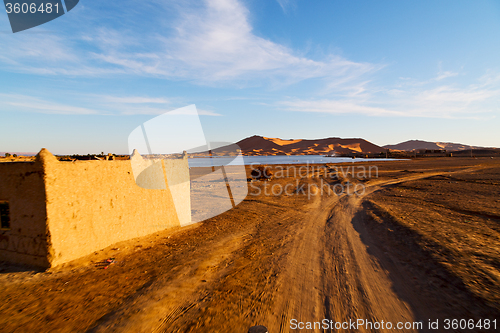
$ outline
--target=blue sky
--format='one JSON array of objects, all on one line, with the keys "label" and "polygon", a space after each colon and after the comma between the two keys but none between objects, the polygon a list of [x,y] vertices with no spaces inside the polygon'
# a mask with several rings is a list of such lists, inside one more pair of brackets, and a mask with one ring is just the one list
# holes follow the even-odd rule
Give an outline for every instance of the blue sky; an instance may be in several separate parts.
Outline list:
[{"label": "blue sky", "polygon": [[167,1],[153,0],[131,1],[82,0],[72,11],[53,21],[26,31],[12,34],[6,13],[0,15],[0,151],[38,151],[42,146],[57,154],[72,153],[127,152],[127,138],[131,131],[142,123],[164,112],[192,104],[198,107],[207,140],[212,141],[237,141],[253,134],[285,138],[361,137],[380,145],[396,143],[412,139],[455,142],[476,145],[500,147],[500,1],[351,1],[247,0]]}]

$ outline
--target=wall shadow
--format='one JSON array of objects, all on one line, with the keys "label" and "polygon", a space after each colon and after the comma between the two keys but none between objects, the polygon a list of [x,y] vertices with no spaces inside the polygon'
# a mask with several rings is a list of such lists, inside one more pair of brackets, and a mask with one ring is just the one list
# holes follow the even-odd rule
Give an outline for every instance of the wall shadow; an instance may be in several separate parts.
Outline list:
[{"label": "wall shadow", "polygon": [[[367,247],[367,252],[377,259],[382,268],[386,271],[393,284],[393,289],[400,299],[407,303],[413,312],[417,321],[422,321],[424,328],[421,332],[437,332],[428,328],[429,320],[434,321],[439,320],[439,331],[443,331],[444,319],[451,319],[481,320],[488,319],[492,320],[500,317],[500,311],[488,304],[485,300],[474,294],[469,290],[462,280],[451,272],[436,258],[435,253],[446,256],[447,251],[438,244],[422,237],[418,233],[399,223],[389,214],[379,209],[371,201],[364,201],[352,220],[353,227],[359,233],[361,240]],[[465,329],[464,332],[484,332],[479,329]],[[461,332],[461,329],[451,331]],[[492,330],[483,330],[487,332]]]}]

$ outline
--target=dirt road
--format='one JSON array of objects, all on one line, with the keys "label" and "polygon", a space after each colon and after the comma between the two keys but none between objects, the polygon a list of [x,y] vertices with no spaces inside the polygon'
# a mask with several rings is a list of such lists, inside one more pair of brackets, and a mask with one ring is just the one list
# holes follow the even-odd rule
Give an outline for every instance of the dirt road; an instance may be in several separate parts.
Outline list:
[{"label": "dirt road", "polygon": [[[1,296],[8,301],[0,306],[2,331],[127,332],[246,332],[251,325],[266,325],[270,332],[302,331],[307,332],[428,332],[428,320],[443,320],[447,318],[495,319],[499,317],[499,308],[464,285],[454,281],[458,278],[432,257],[431,250],[422,248],[418,233],[408,231],[377,205],[383,203],[372,198],[380,190],[441,175],[475,173],[493,165],[477,165],[451,169],[421,168],[417,171],[392,169],[377,179],[366,182],[367,190],[363,195],[298,195],[282,196],[251,195],[236,208],[197,226],[157,235],[116,246],[69,266],[48,273],[22,272],[4,272],[0,278]],[[91,260],[96,263],[113,256],[117,262],[106,269],[83,264]],[[366,321],[355,329],[346,323],[360,319]],[[436,284],[436,276],[451,283],[445,286]],[[285,185],[291,179],[277,179],[271,183]],[[316,184],[320,179],[306,178],[305,184]],[[490,238],[498,244],[498,233]],[[263,181],[254,186],[268,186]]]}]

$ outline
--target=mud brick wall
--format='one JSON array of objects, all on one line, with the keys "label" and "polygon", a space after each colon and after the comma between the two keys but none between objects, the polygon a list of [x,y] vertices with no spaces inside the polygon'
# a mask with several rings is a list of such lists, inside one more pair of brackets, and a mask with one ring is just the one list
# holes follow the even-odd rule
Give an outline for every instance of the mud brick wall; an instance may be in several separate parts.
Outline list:
[{"label": "mud brick wall", "polygon": [[[44,149],[38,154],[36,163],[0,163],[0,200],[9,200],[11,215],[11,230],[1,230],[0,247],[0,260],[31,264],[44,267],[52,267],[84,256],[118,242],[147,235],[162,230],[190,223],[190,200],[189,171],[186,159],[172,160],[164,164],[162,175],[170,175],[169,185],[156,189],[143,188],[137,185],[130,161],[88,161],[60,162],[51,153]],[[170,189],[170,183],[179,185]]]},{"label": "mud brick wall", "polygon": [[10,230],[0,230],[0,260],[45,267],[49,266],[49,251],[47,242],[46,211],[46,201],[43,165],[39,162],[9,162],[0,164],[0,201],[8,201],[10,216]]}]

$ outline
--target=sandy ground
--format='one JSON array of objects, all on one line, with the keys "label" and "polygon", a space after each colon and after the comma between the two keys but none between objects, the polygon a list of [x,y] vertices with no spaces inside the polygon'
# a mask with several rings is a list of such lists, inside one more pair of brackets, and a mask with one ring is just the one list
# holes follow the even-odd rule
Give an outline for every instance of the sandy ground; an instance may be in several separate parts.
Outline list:
[{"label": "sandy ground", "polygon": [[[446,319],[497,320],[497,329],[467,329],[463,332],[496,332],[500,323],[500,164],[499,160],[458,158],[403,161],[378,163],[378,177],[367,179],[343,175],[338,179],[312,172],[305,178],[281,177],[268,182],[252,182],[249,196],[235,208],[201,223],[118,244],[70,264],[44,272],[36,272],[23,267],[1,266],[0,281],[0,331],[8,332],[246,332],[251,325],[266,325],[271,332],[301,331],[306,332],[416,332],[416,329],[370,329],[364,326],[335,330],[318,328],[294,330],[293,323],[317,322],[326,319],[341,323],[359,319],[393,324],[423,322],[422,332],[443,332]],[[347,191],[340,195],[317,192],[312,186],[311,195],[300,191],[300,185],[342,184],[347,186],[347,182],[366,185],[366,191],[357,194]],[[290,195],[266,195],[265,190],[284,188],[289,183]],[[439,330],[428,330],[428,321],[439,321]],[[105,261],[112,258],[116,261],[112,265]]]}]

